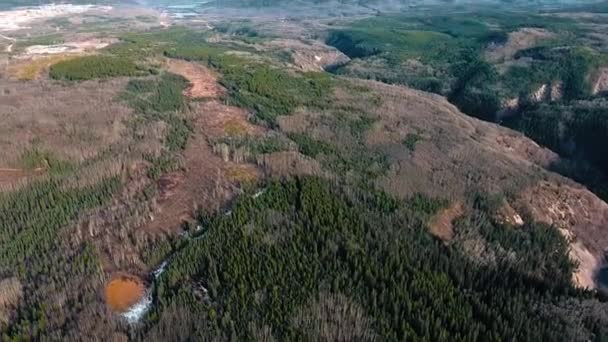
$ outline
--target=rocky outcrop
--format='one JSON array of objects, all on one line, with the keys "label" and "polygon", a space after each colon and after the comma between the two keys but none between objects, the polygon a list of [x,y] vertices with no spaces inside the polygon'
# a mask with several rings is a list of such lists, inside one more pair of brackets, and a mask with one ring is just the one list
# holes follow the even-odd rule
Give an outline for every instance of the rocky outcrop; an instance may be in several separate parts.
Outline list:
[{"label": "rocky outcrop", "polygon": [[600,270],[605,254],[608,249],[608,205],[588,190],[577,184],[563,184],[553,181],[542,181],[520,193],[516,206],[528,211],[534,220],[554,226],[571,242],[571,258],[579,263],[579,267],[573,276],[573,280],[577,285],[587,288],[597,288],[597,275]]},{"label": "rocky outcrop", "polygon": [[595,78],[595,82],[593,82],[592,90],[592,94],[595,95],[608,91],[608,67],[604,67],[606,68],[601,68],[599,69],[596,77]]}]

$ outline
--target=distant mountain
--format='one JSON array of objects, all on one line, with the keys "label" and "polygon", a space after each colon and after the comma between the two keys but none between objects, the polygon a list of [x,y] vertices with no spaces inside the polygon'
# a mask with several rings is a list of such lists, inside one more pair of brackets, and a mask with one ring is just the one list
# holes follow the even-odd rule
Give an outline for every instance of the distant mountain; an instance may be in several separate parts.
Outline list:
[{"label": "distant mountain", "polygon": [[131,1],[96,0],[34,0],[2,0],[0,3],[0,10],[4,10],[9,9],[15,7],[34,6],[50,4],[54,3],[57,4],[100,4],[123,3],[129,2]]}]

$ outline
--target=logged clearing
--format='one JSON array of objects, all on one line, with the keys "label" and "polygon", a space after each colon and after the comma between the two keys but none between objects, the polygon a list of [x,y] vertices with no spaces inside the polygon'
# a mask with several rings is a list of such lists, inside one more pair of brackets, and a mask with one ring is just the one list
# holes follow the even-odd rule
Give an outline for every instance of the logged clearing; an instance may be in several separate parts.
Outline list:
[{"label": "logged clearing", "polygon": [[217,74],[202,65],[180,60],[169,59],[167,63],[168,70],[173,73],[180,75],[187,79],[192,85],[185,91],[185,95],[191,98],[217,98],[225,93],[225,90],[219,85]]},{"label": "logged clearing", "polygon": [[119,312],[124,312],[126,311],[143,297],[145,293],[145,287],[143,281],[139,278],[131,275],[123,274],[119,274],[112,279],[107,285],[105,289],[105,296],[108,307],[114,311]]},{"label": "logged clearing", "polygon": [[183,222],[191,222],[193,213],[198,209],[217,210],[239,192],[238,184],[255,182],[263,175],[253,164],[242,164],[224,160],[214,152],[208,141],[227,136],[240,136],[262,134],[264,129],[248,122],[248,114],[245,110],[220,103],[218,99],[225,91],[218,82],[217,75],[202,65],[180,60],[169,60],[167,64],[168,70],[182,76],[191,82],[191,86],[184,94],[191,98],[207,98],[207,101],[197,103],[194,107],[192,120],[194,131],[185,149],[182,153],[183,169],[161,176],[157,185],[159,192],[157,203],[157,211],[145,229],[151,232],[164,232],[177,230]]},{"label": "logged clearing", "polygon": [[213,115],[212,111],[207,113],[197,113],[198,119],[194,120],[195,130],[183,153],[184,166],[182,170],[163,175],[158,182],[159,195],[157,200],[158,208],[157,213],[153,214],[153,220],[144,228],[148,231],[157,232],[175,231],[184,222],[190,222],[194,213],[197,209],[216,210],[238,193],[238,184],[243,181],[254,181],[262,175],[252,166],[247,166],[225,161],[213,151],[207,140],[204,126],[200,117],[204,115]]}]

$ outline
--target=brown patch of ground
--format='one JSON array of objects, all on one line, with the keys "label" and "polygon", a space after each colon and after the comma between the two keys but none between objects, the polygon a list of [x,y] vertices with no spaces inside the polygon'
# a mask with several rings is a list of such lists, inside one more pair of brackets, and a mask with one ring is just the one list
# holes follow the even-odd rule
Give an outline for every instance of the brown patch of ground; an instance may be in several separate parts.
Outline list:
[{"label": "brown patch of ground", "polygon": [[592,94],[595,95],[608,91],[608,68],[600,68],[598,71],[594,81],[592,90]]},{"label": "brown patch of ground", "polygon": [[548,167],[559,160],[559,156],[552,151],[539,145],[531,140],[522,138],[521,134],[517,133],[513,133],[511,134],[501,134],[496,137],[496,143],[507,152],[522,156],[527,160],[531,161],[536,164],[544,167]]},{"label": "brown patch of ground", "polygon": [[115,275],[111,281],[105,286],[105,297],[106,303],[111,310],[118,312],[124,312],[139,301],[145,295],[145,286],[142,280],[135,276],[122,273],[121,274]]},{"label": "brown patch of ground", "polygon": [[260,171],[254,166],[250,164],[240,164],[236,165],[231,165],[227,167],[226,172],[226,176],[229,181],[234,182],[238,184],[245,184],[254,182],[260,178]]},{"label": "brown patch of ground", "polygon": [[23,294],[22,286],[19,280],[13,277],[0,280],[0,328],[5,324],[9,323],[12,311],[17,305]]},{"label": "brown patch of ground", "polygon": [[574,275],[574,279],[579,286],[595,288],[595,276],[608,248],[608,205],[591,192],[584,188],[573,184],[561,184],[553,182],[542,181],[522,192],[516,202],[516,206],[526,208],[534,220],[555,226],[571,240],[571,257],[580,263],[579,267]]},{"label": "brown patch of ground", "polygon": [[443,210],[438,213],[430,220],[429,225],[429,230],[432,235],[440,239],[445,242],[449,242],[454,236],[453,225],[452,226],[453,221],[464,214],[464,208],[462,202],[456,202],[451,206]]},{"label": "brown patch of ground", "polygon": [[32,170],[16,169],[12,169],[0,168],[0,192],[5,191],[10,191],[16,188],[21,184],[25,184],[31,179],[36,176],[44,174],[45,169],[39,168]]},{"label": "brown patch of ground", "polygon": [[341,52],[333,47],[328,46],[316,40],[306,41],[290,39],[274,39],[263,43],[259,48],[263,50],[269,50],[277,52],[283,52],[289,54],[291,57],[293,65],[302,70],[307,71],[321,71],[329,67],[342,65],[349,62],[350,58],[345,55]]},{"label": "brown patch of ground", "polygon": [[38,55],[51,55],[60,54],[81,55],[87,53],[91,53],[118,42],[118,39],[103,39],[96,38],[88,40],[76,41],[53,45],[34,45],[26,47],[24,54],[16,58],[27,58]]},{"label": "brown patch of ground", "polygon": [[284,151],[259,156],[257,161],[258,165],[264,169],[269,174],[280,176],[309,175],[316,175],[316,176],[325,174],[320,163],[316,160],[294,151]]},{"label": "brown patch of ground", "polygon": [[27,80],[29,81],[41,78],[42,75],[54,64],[76,58],[78,55],[57,54],[52,56],[45,56],[24,60],[19,60],[13,63],[7,68],[9,77],[15,78],[19,80]]},{"label": "brown patch of ground", "polygon": [[187,79],[192,85],[185,91],[185,95],[191,98],[217,98],[224,94],[225,90],[218,84],[218,76],[214,72],[200,64],[190,62],[181,60],[169,59],[167,62],[167,67],[170,72],[180,75]]},{"label": "brown patch of ground", "polygon": [[213,211],[218,209],[239,191],[235,183],[228,179],[227,169],[235,164],[226,162],[219,156],[215,154],[209,145],[203,132],[202,127],[197,125],[196,133],[190,140],[183,154],[184,159],[183,170],[164,175],[160,179],[157,185],[160,193],[156,203],[156,210],[152,215],[152,220],[145,226],[145,230],[152,232],[166,232],[178,230],[184,221],[191,221],[196,210],[200,208]]},{"label": "brown patch of ground", "polygon": [[265,130],[262,127],[255,125],[249,121],[249,115],[247,111],[237,107],[225,105],[217,101],[210,101],[197,104],[196,110],[200,113],[197,119],[204,128],[204,132],[209,138],[214,139],[225,137],[254,136],[264,134]]},{"label": "brown patch of ground", "polygon": [[543,29],[537,28],[523,28],[511,33],[510,32],[508,40],[504,45],[494,46],[490,47],[486,53],[486,57],[493,62],[498,62],[512,59],[517,51],[535,46],[540,41],[553,37],[553,33]]},{"label": "brown patch of ground", "polygon": [[307,128],[311,125],[311,120],[314,119],[314,114],[304,111],[299,110],[294,113],[290,115],[286,115],[277,117],[277,122],[281,131],[288,133],[300,133],[305,132]]}]

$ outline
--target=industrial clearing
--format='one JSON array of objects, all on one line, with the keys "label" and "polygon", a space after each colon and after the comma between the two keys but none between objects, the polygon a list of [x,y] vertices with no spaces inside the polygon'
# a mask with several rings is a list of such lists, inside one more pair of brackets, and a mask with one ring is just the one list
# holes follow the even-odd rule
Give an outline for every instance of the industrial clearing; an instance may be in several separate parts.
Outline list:
[{"label": "industrial clearing", "polygon": [[43,20],[63,16],[75,14],[79,14],[91,11],[99,11],[108,12],[113,8],[109,6],[82,5],[60,4],[51,4],[34,7],[29,7],[13,10],[0,12],[0,32],[7,31],[14,31],[28,28],[31,23],[38,20]]}]

